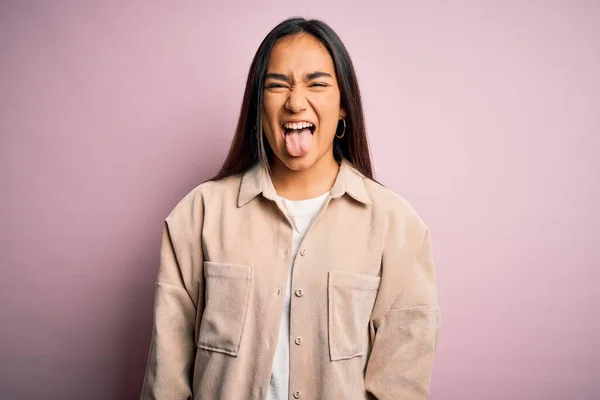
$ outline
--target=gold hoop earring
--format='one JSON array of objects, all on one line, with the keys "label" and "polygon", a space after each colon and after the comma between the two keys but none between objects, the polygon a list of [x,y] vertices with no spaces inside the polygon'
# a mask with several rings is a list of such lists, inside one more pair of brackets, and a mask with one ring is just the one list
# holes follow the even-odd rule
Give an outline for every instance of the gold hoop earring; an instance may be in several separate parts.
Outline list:
[{"label": "gold hoop earring", "polygon": [[336,138],[340,139],[344,137],[345,136],[345,132],[346,126],[345,118],[342,118],[342,121],[344,126],[342,134],[338,136],[336,133],[335,137],[336,135]]}]

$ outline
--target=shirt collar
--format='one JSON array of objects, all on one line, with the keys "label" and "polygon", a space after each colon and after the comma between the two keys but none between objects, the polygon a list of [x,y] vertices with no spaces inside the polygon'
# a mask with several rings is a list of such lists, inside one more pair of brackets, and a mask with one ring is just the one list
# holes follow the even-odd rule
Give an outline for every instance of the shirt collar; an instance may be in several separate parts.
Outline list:
[{"label": "shirt collar", "polygon": [[[365,177],[357,170],[345,159],[342,159],[339,172],[331,191],[333,199],[337,199],[347,194],[354,199],[364,204],[372,204],[366,190],[364,181]],[[243,174],[238,199],[238,207],[242,207],[261,193],[266,198],[270,200],[275,200],[276,196],[276,192],[269,174],[263,166],[259,163]]]}]

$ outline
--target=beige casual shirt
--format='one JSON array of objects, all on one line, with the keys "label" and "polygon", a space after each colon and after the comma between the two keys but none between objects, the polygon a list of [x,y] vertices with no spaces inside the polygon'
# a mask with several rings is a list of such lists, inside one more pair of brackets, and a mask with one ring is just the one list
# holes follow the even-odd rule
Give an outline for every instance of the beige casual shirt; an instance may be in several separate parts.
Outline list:
[{"label": "beige casual shirt", "polygon": [[[331,400],[377,399],[384,400],[427,399],[440,322],[436,283],[428,229],[407,201],[375,182],[363,176],[344,159],[332,190],[303,240],[293,264],[290,328],[290,399]],[[154,324],[150,353],[141,398],[168,400],[200,399],[207,400],[263,400],[267,395],[284,301],[293,235],[291,223],[275,200],[276,193],[267,171],[258,165],[243,175],[201,184],[182,199],[165,220],[155,299]]]}]

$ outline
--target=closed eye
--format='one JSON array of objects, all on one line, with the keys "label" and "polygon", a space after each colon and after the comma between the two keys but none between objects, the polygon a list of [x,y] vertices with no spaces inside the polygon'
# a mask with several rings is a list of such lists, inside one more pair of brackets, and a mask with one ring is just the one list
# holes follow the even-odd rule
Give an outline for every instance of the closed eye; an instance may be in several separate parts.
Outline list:
[{"label": "closed eye", "polygon": [[285,85],[281,84],[274,84],[276,83],[267,85],[267,88],[285,88]]},{"label": "closed eye", "polygon": [[315,83],[311,84],[311,87],[327,87],[330,85],[323,83]]}]

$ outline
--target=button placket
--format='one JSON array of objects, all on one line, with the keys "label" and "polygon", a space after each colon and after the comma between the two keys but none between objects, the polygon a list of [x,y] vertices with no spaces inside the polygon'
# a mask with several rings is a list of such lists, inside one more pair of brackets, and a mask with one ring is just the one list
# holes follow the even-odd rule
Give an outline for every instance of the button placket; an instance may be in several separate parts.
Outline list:
[{"label": "button placket", "polygon": [[[298,253],[302,257],[307,257],[307,252],[306,247],[302,247],[306,243],[307,237],[309,235],[313,225],[314,225],[315,221],[313,222],[307,231]],[[294,340],[295,346],[301,346],[305,340],[301,336],[297,336]],[[304,296],[304,292],[303,289],[299,288],[293,291],[296,297],[300,298]],[[299,399],[303,396],[300,390],[297,390],[292,393],[293,399]],[[290,313],[290,328],[293,329],[295,328],[291,328],[296,324],[293,321],[294,316]],[[295,280],[293,280],[291,285],[295,286]],[[293,307],[296,302],[292,302],[292,307]],[[320,213],[324,212],[322,209]]]}]

